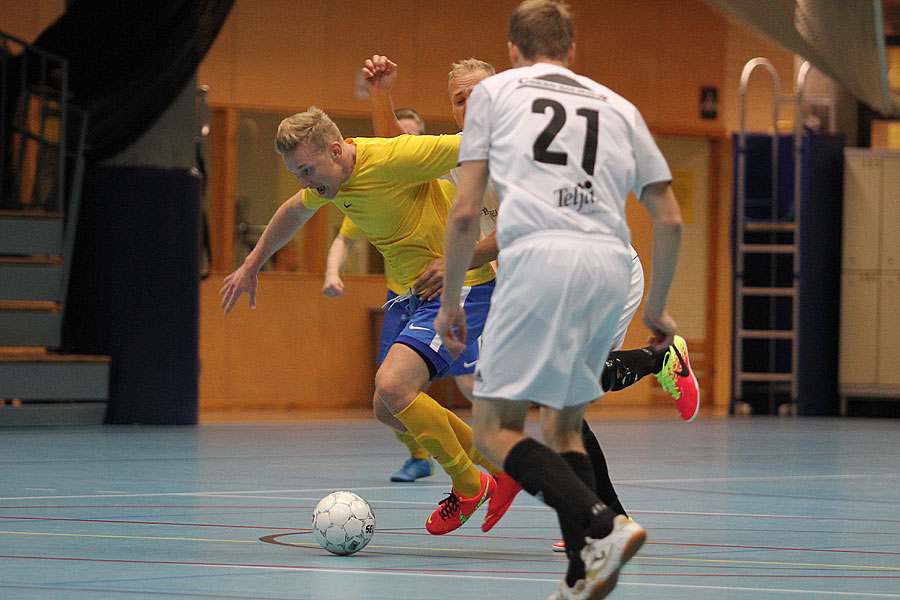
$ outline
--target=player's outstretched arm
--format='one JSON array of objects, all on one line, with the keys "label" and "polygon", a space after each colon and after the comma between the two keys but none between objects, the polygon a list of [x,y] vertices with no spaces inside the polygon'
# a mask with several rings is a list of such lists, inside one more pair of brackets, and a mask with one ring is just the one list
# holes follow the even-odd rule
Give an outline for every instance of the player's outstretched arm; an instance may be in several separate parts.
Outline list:
[{"label": "player's outstretched arm", "polygon": [[398,75],[398,66],[385,56],[381,55],[374,55],[365,61],[362,71],[365,78],[366,88],[372,101],[373,124],[376,135],[382,137],[394,137],[406,133],[403,129],[395,114],[391,91]]},{"label": "player's outstretched arm", "polygon": [[441,297],[441,306],[434,323],[435,329],[452,356],[456,357],[465,349],[466,331],[465,313],[460,306],[461,289],[465,279],[465,275],[471,263],[479,232],[479,219],[483,196],[488,180],[488,168],[486,160],[464,161],[460,168],[460,186],[449,212],[445,235],[444,285]]},{"label": "player's outstretched arm", "polygon": [[322,290],[324,295],[328,297],[337,297],[342,295],[344,291],[344,284],[340,276],[340,272],[343,268],[346,262],[349,253],[356,241],[338,232],[330,247],[326,261],[326,267],[324,281]]},{"label": "player's outstretched arm", "polygon": [[266,227],[259,241],[240,267],[225,278],[223,287],[220,291],[222,308],[227,315],[235,305],[242,294],[248,293],[250,309],[256,309],[257,275],[263,264],[279,249],[292,239],[295,233],[311,218],[315,211],[302,204],[302,189],[279,207]]},{"label": "player's outstretched arm", "polygon": [[646,185],[641,194],[640,200],[650,213],[653,223],[653,246],[651,262],[651,280],[648,294],[644,302],[643,321],[651,331],[651,336],[648,341],[658,349],[665,348],[672,343],[676,327],[675,321],[665,311],[666,300],[677,265],[681,245],[682,223],[680,210],[669,182],[657,182]]}]

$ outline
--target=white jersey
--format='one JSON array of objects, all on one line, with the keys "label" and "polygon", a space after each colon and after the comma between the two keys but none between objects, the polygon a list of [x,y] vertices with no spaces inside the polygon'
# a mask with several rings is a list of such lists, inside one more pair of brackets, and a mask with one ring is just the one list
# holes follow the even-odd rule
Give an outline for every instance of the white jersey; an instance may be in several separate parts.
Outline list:
[{"label": "white jersey", "polygon": [[486,79],[477,85],[468,99],[465,129],[459,152],[459,161],[488,160],[503,208],[498,217],[497,244],[502,248],[516,238],[538,230],[568,230],[615,236],[627,243],[631,241],[624,208],[628,192],[632,190],[639,196],[646,184],[671,180],[670,170],[636,107],[607,88],[564,67],[547,63],[538,63],[531,66],[511,69]]},{"label": "white jersey", "polygon": [[[480,229],[483,237],[487,237],[495,231],[499,205],[499,199],[496,185],[491,177],[489,180],[483,196],[480,223]],[[457,167],[441,178],[446,180],[458,189],[459,185],[459,175],[460,169]]]}]

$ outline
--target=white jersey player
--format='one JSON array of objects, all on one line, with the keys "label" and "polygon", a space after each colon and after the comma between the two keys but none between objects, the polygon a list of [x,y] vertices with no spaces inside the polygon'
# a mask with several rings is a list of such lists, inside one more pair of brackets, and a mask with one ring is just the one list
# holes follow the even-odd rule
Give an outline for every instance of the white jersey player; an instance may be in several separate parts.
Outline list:
[{"label": "white jersey player", "polygon": [[[460,153],[460,184],[446,225],[444,287],[435,328],[451,353],[463,351],[467,332],[464,309],[460,305],[462,286],[478,234],[478,212],[489,175],[496,181],[500,200],[497,235],[499,271],[475,376],[474,437],[477,448],[524,488],[557,511],[570,566],[553,599],[602,598],[614,589],[621,567],[637,552],[647,535],[638,524],[604,505],[593,489],[594,477],[580,434],[585,405],[604,394],[599,380],[627,297],[631,258],[624,202],[633,189],[652,217],[654,241],[651,282],[643,316],[657,350],[672,344],[676,325],[664,307],[677,262],[682,228],[679,208],[670,187],[670,171],[636,108],[610,90],[567,69],[575,51],[573,23],[566,4],[552,0],[525,0],[515,9],[509,20],[509,56],[513,69],[482,81],[469,96]],[[541,427],[547,446],[523,433],[531,402],[541,405]]]}]

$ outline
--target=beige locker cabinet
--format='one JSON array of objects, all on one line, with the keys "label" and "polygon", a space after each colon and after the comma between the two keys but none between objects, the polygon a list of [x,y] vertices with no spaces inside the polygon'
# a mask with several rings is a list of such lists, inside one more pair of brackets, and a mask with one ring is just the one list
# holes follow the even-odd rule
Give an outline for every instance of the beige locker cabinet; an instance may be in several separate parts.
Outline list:
[{"label": "beige locker cabinet", "polygon": [[854,269],[879,269],[879,242],[878,232],[881,219],[881,161],[866,154],[861,155],[848,149],[845,154],[842,266],[843,270]]},{"label": "beige locker cabinet", "polygon": [[879,312],[878,335],[878,379],[877,383],[881,386],[890,386],[900,390],[900,347],[897,342],[900,338],[900,271],[879,275]]},{"label": "beige locker cabinet", "polygon": [[882,182],[881,191],[880,268],[884,271],[900,271],[900,153],[896,156],[882,158],[881,180]]},{"label": "beige locker cabinet", "polygon": [[845,157],[841,294],[840,361],[839,378],[841,415],[847,414],[848,398],[859,397],[900,399],[900,246],[900,151],[851,148],[845,150]]},{"label": "beige locker cabinet", "polygon": [[841,284],[841,334],[839,360],[840,364],[839,380],[842,388],[846,384],[864,386],[874,386],[877,382],[877,375],[871,349],[875,349],[878,339],[878,291],[879,275],[874,271],[856,271],[843,273]]}]

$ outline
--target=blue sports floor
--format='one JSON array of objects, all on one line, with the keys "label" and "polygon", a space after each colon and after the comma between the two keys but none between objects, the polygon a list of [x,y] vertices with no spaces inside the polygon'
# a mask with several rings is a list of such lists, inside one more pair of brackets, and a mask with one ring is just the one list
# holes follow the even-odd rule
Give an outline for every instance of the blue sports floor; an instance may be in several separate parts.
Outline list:
[{"label": "blue sports floor", "polygon": [[[550,548],[558,536],[554,513],[526,494],[521,494],[500,524],[488,535],[479,530],[482,508],[468,525],[447,536],[428,536],[423,523],[450,485],[443,472],[413,484],[391,484],[387,478],[403,460],[403,450],[386,428],[374,422],[206,426],[174,428],[128,426],[0,429],[0,599],[21,599],[355,599],[545,599],[565,571],[565,559]],[[900,422],[894,420],[754,418],[710,419],[687,424],[674,420],[592,422],[606,452],[623,505],[648,531],[648,543],[623,571],[612,599],[715,599],[900,598]],[[319,498],[337,489],[351,489],[369,500],[377,516],[377,533],[367,549],[350,557],[332,556],[317,546],[309,530],[311,510]]]}]

